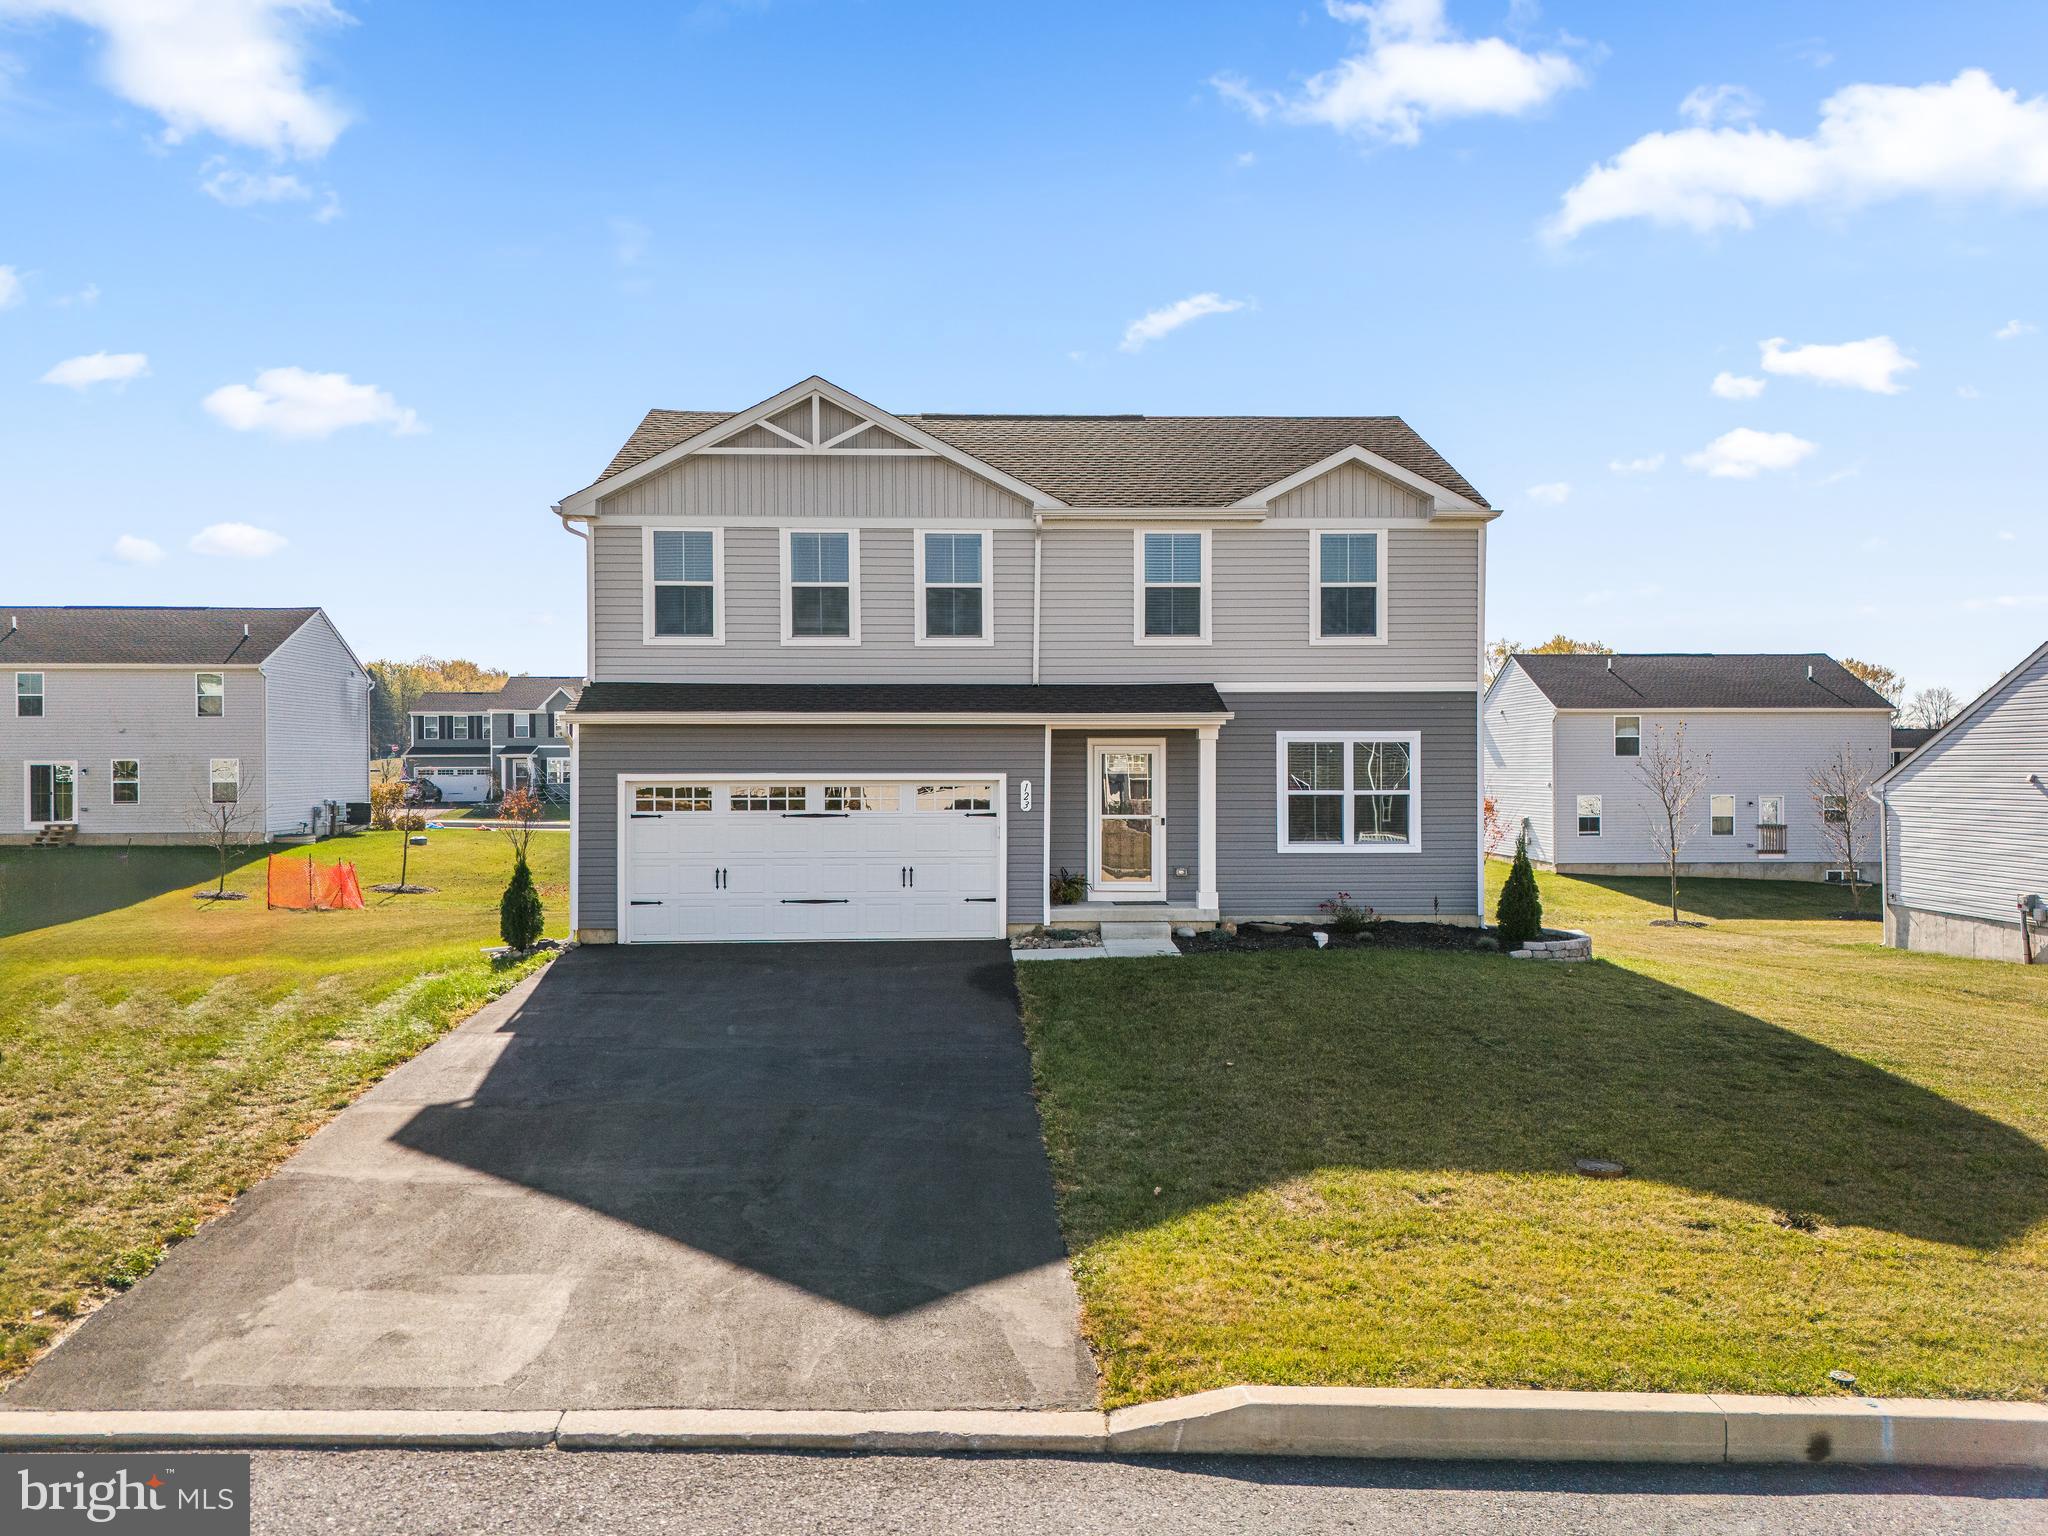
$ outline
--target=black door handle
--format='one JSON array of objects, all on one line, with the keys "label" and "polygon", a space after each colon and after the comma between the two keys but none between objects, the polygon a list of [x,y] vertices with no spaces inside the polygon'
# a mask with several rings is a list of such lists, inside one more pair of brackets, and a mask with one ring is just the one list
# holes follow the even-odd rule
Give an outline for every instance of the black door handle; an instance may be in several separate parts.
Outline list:
[{"label": "black door handle", "polygon": [[849,898],[783,898],[780,904],[848,904]]}]

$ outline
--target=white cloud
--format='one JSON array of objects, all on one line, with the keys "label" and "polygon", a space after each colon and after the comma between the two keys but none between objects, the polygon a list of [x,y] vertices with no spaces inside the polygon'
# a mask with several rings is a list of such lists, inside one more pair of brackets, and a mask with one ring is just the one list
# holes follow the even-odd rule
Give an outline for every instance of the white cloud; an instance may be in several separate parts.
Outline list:
[{"label": "white cloud", "polygon": [[1525,494],[1531,501],[1547,505],[1560,505],[1568,499],[1571,489],[1567,482],[1548,482],[1531,486],[1526,489]]},{"label": "white cloud", "polygon": [[1822,102],[1820,123],[1812,137],[1795,137],[1749,125],[1698,126],[1647,135],[1589,172],[1568,191],[1545,233],[1564,242],[1599,224],[1633,218],[1699,231],[1751,227],[1757,212],[1806,204],[1847,208],[1917,194],[1953,199],[1995,196],[2018,202],[2048,199],[2048,98],[2021,99],[2016,91],[2000,89],[1986,71],[1971,68],[1950,81],[1913,87],[1861,84],[1845,87]]},{"label": "white cloud", "polygon": [[1788,349],[1784,338],[1771,338],[1760,343],[1760,364],[1766,372],[1789,377],[1803,377],[1824,385],[1853,388],[1887,395],[1900,393],[1904,386],[1898,382],[1898,375],[1917,369],[1918,363],[1904,355],[1891,337],[1883,335],[1840,344],[1812,344]]},{"label": "white cloud", "polygon": [[1257,160],[1256,152],[1244,151],[1236,155],[1234,163],[1241,168],[1247,168],[1256,164]]},{"label": "white cloud", "polygon": [[160,545],[149,539],[123,533],[114,542],[111,551],[114,558],[124,563],[142,565],[159,563],[164,557],[164,552]]},{"label": "white cloud", "polygon": [[79,307],[91,307],[97,303],[101,291],[96,283],[89,282],[75,293],[60,295],[48,301],[53,307],[68,308],[75,305]]},{"label": "white cloud", "polygon": [[2008,542],[2016,541],[2017,537],[2016,533],[2012,531],[2000,531],[1997,535],[1998,540]]},{"label": "white cloud", "polygon": [[2013,340],[2023,335],[2035,332],[2038,328],[2034,324],[2015,318],[2008,321],[1993,333],[1994,339],[2001,341]]},{"label": "white cloud", "polygon": [[1661,452],[1630,459],[1612,459],[1608,466],[1611,472],[1618,474],[1645,474],[1657,472],[1665,462],[1666,456]]},{"label": "white cloud", "polygon": [[1741,376],[1723,370],[1715,376],[1710,385],[1710,392],[1723,399],[1744,400],[1755,398],[1765,391],[1767,381],[1751,376]]},{"label": "white cloud", "polygon": [[208,526],[192,537],[189,546],[193,552],[208,556],[251,559],[264,558],[274,554],[286,547],[288,540],[281,534],[243,522],[225,522]]},{"label": "white cloud", "polygon": [[1981,397],[1981,392],[1976,386],[1968,384],[1959,384],[1956,389],[1958,397],[1967,400],[1974,400]]},{"label": "white cloud", "polygon": [[1226,299],[1212,291],[1193,295],[1147,313],[1127,326],[1120,344],[1120,350],[1134,352],[1197,319],[1210,315],[1234,312],[1246,307],[1244,300]]},{"label": "white cloud", "polygon": [[25,295],[24,285],[18,271],[12,266],[0,265],[0,309],[10,308],[21,303]]},{"label": "white cloud", "polygon": [[401,435],[424,431],[414,410],[400,406],[388,392],[368,384],[357,384],[343,373],[314,373],[295,367],[268,369],[257,375],[254,387],[240,384],[225,385],[206,396],[202,404],[209,414],[238,431],[263,430],[285,438],[322,438],[349,426],[382,425]]},{"label": "white cloud", "polygon": [[2010,594],[1997,596],[1966,599],[1962,606],[1969,611],[2015,610],[2048,607],[2048,594]]},{"label": "white cloud", "polygon": [[103,34],[102,69],[110,90],[162,118],[167,142],[176,143],[202,132],[277,155],[318,156],[328,149],[349,121],[346,112],[305,83],[306,30],[312,23],[337,24],[351,20],[328,0],[0,0],[0,16],[68,18]]},{"label": "white cloud", "polygon": [[1791,469],[1818,449],[1816,444],[1785,432],[1765,432],[1748,428],[1737,428],[1718,437],[1701,450],[1684,458],[1686,466],[1714,477],[1749,479],[1766,470]]},{"label": "white cloud", "polygon": [[148,373],[148,359],[145,353],[110,354],[104,350],[95,353],[71,358],[55,365],[42,376],[41,381],[82,391],[97,383],[123,384]]},{"label": "white cloud", "polygon": [[1297,95],[1260,91],[1235,76],[1218,76],[1211,82],[1221,95],[1259,122],[1275,116],[1292,123],[1324,125],[1343,132],[1404,145],[1419,143],[1424,123],[1482,115],[1520,116],[1536,109],[1585,79],[1576,62],[1558,52],[1528,52],[1499,36],[1465,39],[1445,19],[1443,0],[1373,0],[1369,3],[1326,0],[1326,10],[1335,20],[1365,28],[1363,48],[1307,80]]},{"label": "white cloud", "polygon": [[290,201],[301,202],[312,200],[314,191],[295,175],[275,172],[253,173],[227,165],[216,159],[208,162],[202,169],[201,189],[210,197],[226,206],[239,207]]},{"label": "white cloud", "polygon": [[1698,86],[1681,101],[1679,109],[1681,116],[1698,127],[1711,127],[1718,123],[1747,123],[1756,117],[1761,108],[1761,101],[1748,89],[1738,85]]}]

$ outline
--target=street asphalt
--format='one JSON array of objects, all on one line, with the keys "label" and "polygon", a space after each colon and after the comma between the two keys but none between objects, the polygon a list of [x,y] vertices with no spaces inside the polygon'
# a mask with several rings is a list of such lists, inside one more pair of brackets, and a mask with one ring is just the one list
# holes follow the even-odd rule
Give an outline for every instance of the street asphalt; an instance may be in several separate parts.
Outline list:
[{"label": "street asphalt", "polygon": [[1093,1408],[1096,1387],[1054,1207],[1007,946],[997,942],[577,949],[390,1075],[128,1294],[101,1310],[0,1400],[0,1409],[411,1408]]},{"label": "street asphalt", "polygon": [[1133,1460],[676,1453],[537,1452],[259,1452],[254,1462],[254,1531],[261,1536],[566,1536],[572,1533],[883,1532],[1018,1536],[1034,1533],[1348,1533],[1352,1536],[1431,1536],[1435,1533],[1755,1533],[1760,1536],[1853,1531],[1866,1536],[2042,1532],[2048,1528],[2048,1477],[1805,1468],[1631,1467],[1201,1458]]}]

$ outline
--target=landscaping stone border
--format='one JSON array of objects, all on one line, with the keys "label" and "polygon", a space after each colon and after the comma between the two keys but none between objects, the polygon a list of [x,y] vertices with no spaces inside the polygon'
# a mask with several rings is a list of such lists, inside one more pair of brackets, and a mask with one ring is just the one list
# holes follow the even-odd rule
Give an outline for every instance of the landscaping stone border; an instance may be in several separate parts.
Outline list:
[{"label": "landscaping stone border", "polygon": [[1510,958],[1568,962],[1588,961],[1593,958],[1592,939],[1589,933],[1576,930],[1556,930],[1563,936],[1544,940],[1532,940],[1522,947],[1509,952]]}]

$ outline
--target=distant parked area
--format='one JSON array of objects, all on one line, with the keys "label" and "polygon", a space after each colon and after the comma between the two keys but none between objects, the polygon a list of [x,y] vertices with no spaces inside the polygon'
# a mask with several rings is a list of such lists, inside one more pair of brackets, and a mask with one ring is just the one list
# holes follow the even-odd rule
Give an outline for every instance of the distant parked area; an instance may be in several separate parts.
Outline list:
[{"label": "distant parked area", "polygon": [[[1876,924],[1835,921],[1844,892],[1790,881],[1692,880],[1683,898],[1703,928],[1653,928],[1662,882],[1543,877],[1546,921],[1593,932],[1598,961],[1545,967],[1482,954],[1363,950],[1208,956],[1019,968],[1044,1118],[1085,1317],[1112,1406],[1237,1382],[1826,1393],[1837,1367],[1873,1396],[2048,1398],[2048,1314],[2040,1304],[2048,1243],[2048,971],[1880,949]],[[1623,1163],[1625,1177],[1592,1179],[1573,1171],[1580,1157]]]},{"label": "distant parked area", "polygon": [[[496,941],[499,899],[511,854],[496,834],[447,832],[412,850],[409,878],[433,893],[394,897],[371,888],[397,879],[400,836],[384,832],[321,844],[317,857],[354,861],[368,902],[361,912],[266,911],[262,853],[237,867],[227,885],[250,899],[214,904],[191,895],[214,880],[212,855],[188,848],[0,849],[0,1179],[8,1214],[0,1229],[0,1381],[21,1368],[73,1317],[151,1268],[163,1250],[254,1182],[357,1093],[523,973],[493,968],[480,951]],[[566,931],[567,838],[536,839],[530,855],[553,933]]]}]

